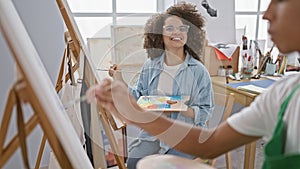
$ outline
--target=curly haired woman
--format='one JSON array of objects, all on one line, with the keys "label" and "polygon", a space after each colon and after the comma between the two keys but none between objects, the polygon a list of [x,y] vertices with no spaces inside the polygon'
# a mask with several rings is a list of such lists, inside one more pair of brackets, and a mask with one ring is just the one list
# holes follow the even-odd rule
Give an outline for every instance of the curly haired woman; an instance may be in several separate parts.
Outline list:
[{"label": "curly haired woman", "polygon": [[[144,64],[140,75],[135,86],[129,89],[136,99],[144,95],[185,95],[190,96],[190,100],[186,104],[188,107],[187,111],[175,112],[163,112],[167,117],[185,122],[197,126],[206,127],[206,123],[209,117],[214,104],[213,101],[213,92],[212,85],[209,73],[200,60],[205,38],[203,27],[204,21],[203,17],[199,14],[194,5],[183,2],[170,7],[163,13],[153,15],[147,22],[145,26],[144,41],[144,47],[146,50],[149,58]],[[127,167],[130,169],[134,168],[139,160],[144,157],[153,154],[171,154],[189,158],[194,158],[193,156],[174,150],[142,129],[137,138],[129,145]],[[120,75],[116,72],[116,65],[111,67],[110,75],[117,79],[122,80]]]}]

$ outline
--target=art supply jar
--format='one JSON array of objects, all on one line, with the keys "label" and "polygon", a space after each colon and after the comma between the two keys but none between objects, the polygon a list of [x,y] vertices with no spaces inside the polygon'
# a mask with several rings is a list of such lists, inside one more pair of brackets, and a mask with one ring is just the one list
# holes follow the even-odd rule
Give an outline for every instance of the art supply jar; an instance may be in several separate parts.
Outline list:
[{"label": "art supply jar", "polygon": [[252,53],[252,51],[250,50],[243,50],[241,51],[242,63],[242,70],[243,78],[248,79],[250,79],[252,75],[252,73],[254,69],[254,59]]},{"label": "art supply jar", "polygon": [[231,65],[228,65],[227,68],[227,75],[233,75],[233,69]]},{"label": "art supply jar", "polygon": [[218,76],[226,76],[226,70],[224,66],[219,66],[218,72]]},{"label": "art supply jar", "polygon": [[275,74],[277,65],[272,63],[267,63],[266,66],[265,73],[266,75],[270,75],[273,76]]},{"label": "art supply jar", "polygon": [[243,65],[242,72],[244,80],[245,79],[251,79],[252,73],[254,69],[253,63],[252,65],[250,64],[246,64],[248,65]]}]

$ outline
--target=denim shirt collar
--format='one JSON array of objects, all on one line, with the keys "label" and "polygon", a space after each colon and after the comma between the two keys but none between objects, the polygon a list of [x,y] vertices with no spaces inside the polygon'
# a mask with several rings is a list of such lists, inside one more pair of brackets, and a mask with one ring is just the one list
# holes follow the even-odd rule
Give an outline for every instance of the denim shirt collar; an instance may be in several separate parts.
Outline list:
[{"label": "denim shirt collar", "polygon": [[[195,62],[199,62],[199,61],[195,59],[186,51],[185,50],[186,56],[186,57],[183,63],[180,68],[180,70],[182,70],[188,67],[188,66],[192,66],[198,64]],[[165,58],[165,52],[163,52],[161,56],[154,59],[152,63],[153,63],[152,67],[157,69],[162,70],[163,68],[163,66]]]}]

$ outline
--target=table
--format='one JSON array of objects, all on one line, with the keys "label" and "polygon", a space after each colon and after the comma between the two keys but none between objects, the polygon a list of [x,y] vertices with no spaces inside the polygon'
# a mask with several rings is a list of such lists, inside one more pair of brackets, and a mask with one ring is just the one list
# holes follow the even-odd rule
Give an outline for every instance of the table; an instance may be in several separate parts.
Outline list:
[{"label": "table", "polygon": [[[257,94],[250,93],[240,90],[237,89],[226,85],[226,78],[224,77],[217,76],[213,76],[212,78],[211,76],[214,91],[218,93],[222,93],[226,94],[233,93],[235,94],[236,102],[242,105],[247,106],[254,100],[257,95]],[[229,83],[234,83],[246,81],[247,80],[237,81],[233,80],[229,80]],[[253,80],[255,80],[254,78]]]},{"label": "table", "polygon": [[[236,94],[235,95],[235,101],[240,104],[245,106],[249,106],[250,103],[254,100],[257,95],[258,94],[254,94],[243,91],[237,89],[226,85],[226,78],[224,77],[217,76],[213,76],[211,77],[213,86],[214,92],[227,94],[232,93]],[[244,163],[244,169],[254,169],[255,158],[256,146],[256,142],[251,142],[253,143],[248,144],[245,146]],[[229,81],[227,82],[231,83],[242,82],[229,79]],[[256,79],[251,79],[251,81],[254,80]],[[248,81],[246,80],[241,80],[244,81]]]}]

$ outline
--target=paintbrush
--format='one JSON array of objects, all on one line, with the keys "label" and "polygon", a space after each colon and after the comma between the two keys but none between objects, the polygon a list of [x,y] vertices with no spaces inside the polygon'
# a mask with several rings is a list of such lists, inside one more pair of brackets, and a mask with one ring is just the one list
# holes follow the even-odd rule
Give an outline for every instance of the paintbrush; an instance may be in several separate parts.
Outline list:
[{"label": "paintbrush", "polygon": [[63,104],[64,109],[67,109],[72,106],[80,102],[86,101],[87,100],[87,96],[85,95],[84,95],[80,97],[72,100],[68,102]]},{"label": "paintbrush", "polygon": [[[118,69],[116,70],[115,71],[123,73],[141,73],[137,71],[123,70]],[[102,71],[108,71],[111,69],[106,69],[98,68],[95,70]]]}]

